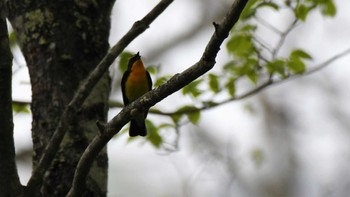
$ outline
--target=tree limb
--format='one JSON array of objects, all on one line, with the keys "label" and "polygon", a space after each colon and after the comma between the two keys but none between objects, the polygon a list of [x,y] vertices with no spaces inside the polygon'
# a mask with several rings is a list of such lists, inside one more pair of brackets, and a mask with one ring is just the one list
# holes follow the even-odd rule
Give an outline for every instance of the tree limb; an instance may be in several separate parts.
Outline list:
[{"label": "tree limb", "polygon": [[10,50],[8,34],[6,20],[5,16],[4,1],[0,1],[0,123],[1,127],[0,132],[0,150],[1,154],[0,159],[0,190],[1,196],[16,196],[20,194],[22,186],[21,186],[18,175],[15,158],[15,151],[13,133],[13,123],[12,100],[12,90],[11,86],[12,80],[12,54]]},{"label": "tree limb", "polygon": [[118,133],[121,129],[131,118],[136,112],[145,110],[149,108],[173,93],[179,90],[183,87],[212,69],[215,64],[215,59],[222,43],[227,37],[234,24],[238,21],[240,14],[248,1],[249,0],[237,0],[233,2],[232,6],[220,24],[215,24],[215,31],[210,40],[200,60],[195,64],[181,73],[175,75],[164,84],[157,88],[147,93],[127,106],[116,116],[105,125],[105,132],[101,132],[102,134],[95,137],[86,149],[81,158],[76,169],[72,187],[68,195],[69,197],[80,196],[84,189],[86,177],[88,173],[93,161],[100,151],[114,135]]},{"label": "tree limb", "polygon": [[[328,66],[335,61],[345,56],[350,54],[350,48],[348,48],[340,53],[335,55],[311,69],[310,69],[302,74],[298,74],[289,76],[288,78],[276,80],[269,79],[263,83],[252,89],[238,96],[234,96],[223,101],[200,107],[187,108],[183,110],[181,110],[170,112],[166,112],[155,109],[150,109],[149,112],[154,114],[166,116],[180,115],[183,114],[194,113],[200,111],[207,110],[226,104],[234,101],[241,100],[254,95],[267,88],[273,85],[276,85],[285,82],[303,77],[309,75],[313,74]],[[109,103],[115,107],[120,107],[121,104],[117,102],[111,102]]]},{"label": "tree limb", "polygon": [[38,165],[34,170],[30,179],[27,185],[26,192],[26,196],[33,196],[42,182],[44,175],[50,164],[57,152],[60,144],[63,138],[68,127],[73,123],[75,115],[99,80],[108,69],[108,68],[119,55],[126,47],[129,44],[138,36],[145,31],[154,20],[174,1],[172,0],[162,0],[143,18],[139,21],[135,22],[131,29],[121,38],[117,44],[113,46],[89,76],[87,80],[82,84],[72,100],[66,108],[63,113],[56,129]]}]

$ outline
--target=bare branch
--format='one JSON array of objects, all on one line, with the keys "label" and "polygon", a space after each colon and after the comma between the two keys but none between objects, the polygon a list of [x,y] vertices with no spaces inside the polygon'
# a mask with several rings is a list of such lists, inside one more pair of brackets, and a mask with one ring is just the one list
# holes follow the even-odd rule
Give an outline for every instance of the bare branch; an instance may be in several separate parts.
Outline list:
[{"label": "bare branch", "polygon": [[26,192],[27,196],[33,196],[35,191],[41,184],[44,174],[48,168],[56,153],[68,127],[71,125],[73,120],[76,113],[90,93],[96,84],[103,75],[108,69],[115,59],[125,48],[129,44],[138,36],[145,31],[154,20],[174,1],[172,0],[162,0],[143,18],[139,21],[135,22],[131,29],[122,37],[116,45],[112,47],[106,55],[89,76],[87,80],[82,84],[72,100],[69,104],[64,111],[62,115],[59,123],[39,163],[36,169],[34,169],[33,173],[28,183]]},{"label": "bare branch", "polygon": [[278,29],[267,21],[261,17],[257,16],[255,16],[255,19],[261,24],[272,31],[277,34],[282,35],[285,33],[283,32],[282,31]]},{"label": "bare branch", "polygon": [[299,19],[297,18],[296,17],[287,29],[288,30],[284,31],[281,35],[280,33],[280,39],[277,44],[272,53],[272,59],[276,59],[276,55],[277,55],[281,48],[284,43],[285,40],[290,32],[295,28],[298,23]]},{"label": "bare branch", "polygon": [[106,124],[106,133],[103,135],[96,136],[86,149],[81,158],[76,169],[72,187],[68,195],[69,197],[80,196],[84,189],[86,177],[89,171],[93,161],[97,155],[113,136],[118,133],[121,129],[131,118],[131,111],[134,110],[142,111],[149,108],[173,93],[177,91],[213,68],[216,56],[220,49],[221,44],[227,37],[232,27],[238,20],[240,15],[248,0],[236,0],[234,2],[221,23],[219,23],[206,48],[199,62],[198,62],[180,74],[177,74],[170,79],[166,83],[144,95],[124,108],[119,114]]},{"label": "bare branch", "polygon": [[330,58],[324,62],[312,69],[311,69],[302,75],[307,75],[312,74],[322,69],[323,69],[328,66],[335,61],[349,54],[350,52],[350,48],[346,50],[345,50],[342,52]]}]

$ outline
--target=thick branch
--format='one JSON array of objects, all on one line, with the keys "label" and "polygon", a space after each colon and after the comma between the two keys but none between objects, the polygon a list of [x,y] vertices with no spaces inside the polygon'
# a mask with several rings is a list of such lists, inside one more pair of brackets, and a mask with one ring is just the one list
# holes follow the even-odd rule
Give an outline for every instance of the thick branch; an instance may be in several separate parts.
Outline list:
[{"label": "thick branch", "polygon": [[69,104],[64,111],[62,115],[59,123],[47,147],[45,152],[40,161],[36,169],[34,169],[33,173],[27,185],[27,195],[29,196],[33,195],[42,182],[42,178],[45,172],[48,168],[56,153],[68,127],[72,124],[75,115],[83,103],[99,80],[108,69],[115,59],[125,48],[129,44],[139,35],[145,31],[149,26],[174,0],[162,0],[150,11],[144,18],[139,21],[135,22],[131,29],[123,36],[115,46],[111,48],[107,54],[90,75],[88,78],[79,89],[72,100]]},{"label": "thick branch", "polygon": [[13,135],[13,131],[12,98],[11,94],[12,94],[11,86],[12,80],[12,55],[10,50],[9,43],[7,27],[4,10],[4,1],[0,1],[0,126],[1,124],[0,133],[0,150],[1,154],[0,159],[0,190],[1,196],[16,196],[20,194],[22,186],[21,186],[18,175],[15,159],[15,151]]},{"label": "thick branch", "polygon": [[215,31],[210,40],[204,52],[200,61],[181,73],[174,76],[166,83],[155,89],[149,92],[137,100],[126,107],[105,126],[105,132],[101,135],[95,137],[83,154],[78,164],[73,182],[73,185],[68,195],[69,197],[80,196],[84,188],[86,177],[94,159],[100,151],[114,135],[118,133],[121,129],[131,118],[135,111],[142,111],[149,108],[173,93],[177,91],[210,70],[215,64],[215,59],[222,43],[227,37],[232,27],[238,20],[240,15],[248,0],[236,0],[220,24],[215,24]]}]

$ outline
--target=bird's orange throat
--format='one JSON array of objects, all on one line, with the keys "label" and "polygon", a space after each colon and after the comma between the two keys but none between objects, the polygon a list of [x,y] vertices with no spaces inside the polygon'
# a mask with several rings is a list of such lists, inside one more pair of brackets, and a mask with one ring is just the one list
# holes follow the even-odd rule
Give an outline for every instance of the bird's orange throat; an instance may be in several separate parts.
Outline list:
[{"label": "bird's orange throat", "polygon": [[148,83],[146,71],[143,64],[141,60],[137,60],[133,65],[131,69],[131,71],[128,78],[126,82],[126,94],[130,101],[136,100],[138,98],[148,91],[149,85]]},{"label": "bird's orange throat", "polygon": [[133,65],[131,69],[131,71],[128,80],[129,81],[132,83],[135,82],[135,83],[139,83],[143,82],[147,83],[146,72],[145,68],[141,60],[137,60]]},{"label": "bird's orange throat", "polygon": [[136,63],[135,61],[131,69],[132,73],[134,71],[145,71],[145,68],[142,61],[141,60],[137,60]]}]

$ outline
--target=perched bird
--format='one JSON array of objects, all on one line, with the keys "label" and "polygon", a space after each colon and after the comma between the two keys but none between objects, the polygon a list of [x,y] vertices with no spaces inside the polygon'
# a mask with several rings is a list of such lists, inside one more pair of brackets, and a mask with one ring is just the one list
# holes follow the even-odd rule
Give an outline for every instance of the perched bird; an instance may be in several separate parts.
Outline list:
[{"label": "perched bird", "polygon": [[[129,61],[127,69],[123,75],[121,83],[121,87],[122,91],[124,106],[125,106],[142,96],[144,94],[152,89],[152,81],[149,72],[145,68],[138,51]],[[148,112],[148,110],[144,112],[136,115],[130,122],[129,136],[146,136],[147,132],[145,122]]]}]

